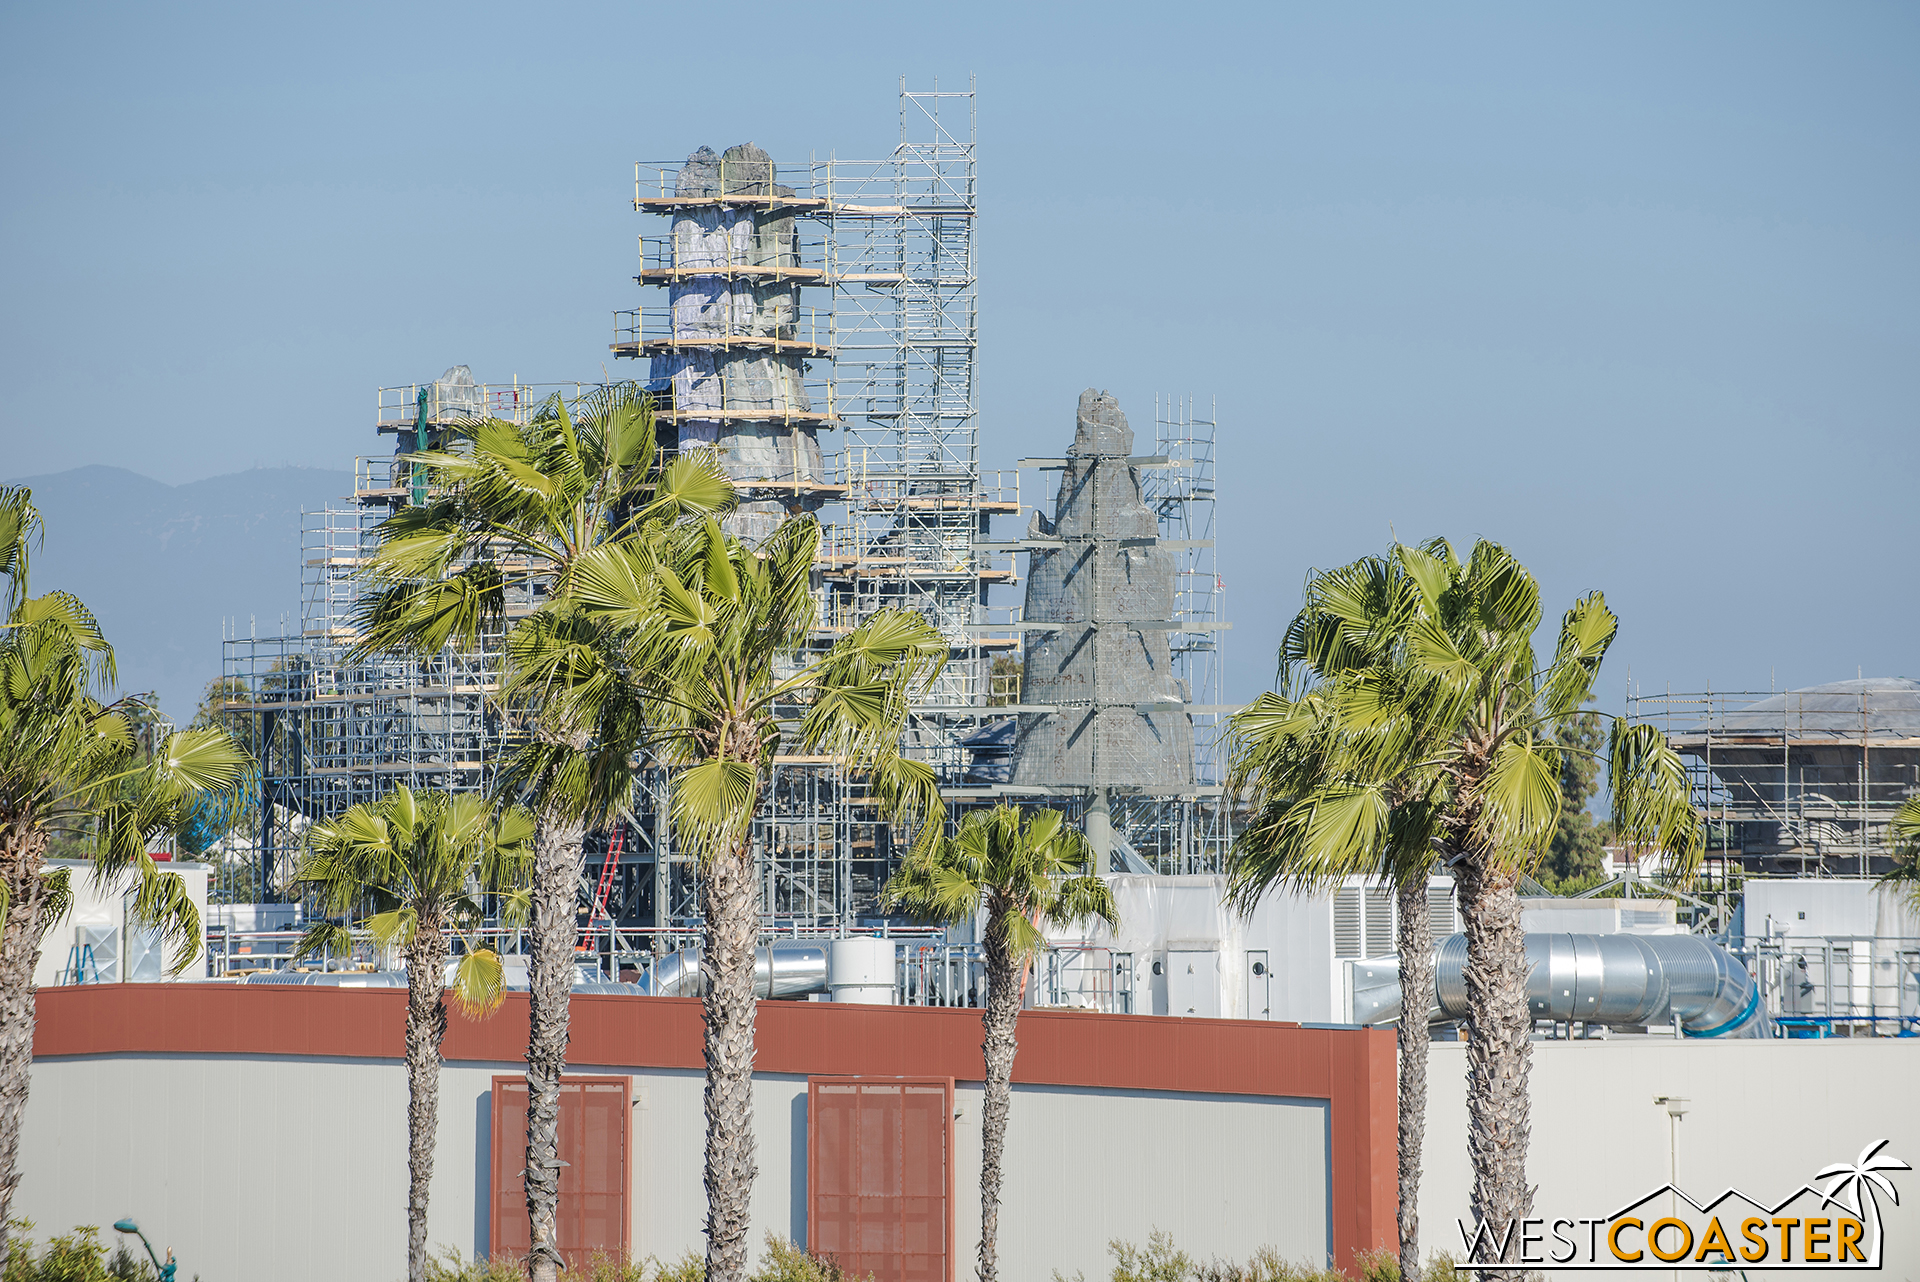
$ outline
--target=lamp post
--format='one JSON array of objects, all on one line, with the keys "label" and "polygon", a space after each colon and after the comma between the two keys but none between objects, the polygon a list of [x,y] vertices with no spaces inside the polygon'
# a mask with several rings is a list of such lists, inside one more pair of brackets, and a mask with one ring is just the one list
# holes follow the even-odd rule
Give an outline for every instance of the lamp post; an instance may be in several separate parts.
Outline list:
[{"label": "lamp post", "polygon": [[130,1216],[116,1221],[113,1227],[118,1232],[124,1234],[131,1233],[139,1237],[150,1256],[162,1282],[173,1282],[177,1268],[170,1249],[167,1260],[163,1263],[137,1224]]},{"label": "lamp post", "polygon": [[[1677,1219],[1677,1125],[1686,1113],[1687,1098],[1675,1096],[1659,1096],[1653,1100],[1656,1106],[1664,1106],[1669,1118],[1670,1184],[1670,1215]],[[1674,1274],[1675,1282],[1680,1282],[1677,1269]]]}]

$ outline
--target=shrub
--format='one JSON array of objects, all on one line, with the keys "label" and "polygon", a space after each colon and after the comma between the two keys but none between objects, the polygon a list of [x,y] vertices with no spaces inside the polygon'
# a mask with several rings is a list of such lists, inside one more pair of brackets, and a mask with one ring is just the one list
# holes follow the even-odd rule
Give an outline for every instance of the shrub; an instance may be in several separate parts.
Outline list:
[{"label": "shrub", "polygon": [[[1169,1233],[1154,1230],[1143,1248],[1117,1239],[1107,1245],[1115,1260],[1109,1282],[1356,1282],[1346,1274],[1329,1266],[1293,1263],[1283,1258],[1274,1247],[1263,1247],[1244,1263],[1216,1258],[1202,1263],[1176,1248]],[[1375,1250],[1357,1253],[1361,1282],[1401,1282],[1397,1259],[1392,1252]],[[1442,1254],[1435,1256],[1421,1282],[1469,1282],[1456,1269],[1452,1257]],[[1055,1282],[1085,1282],[1083,1274],[1069,1280],[1056,1270],[1053,1275]]]},{"label": "shrub", "polygon": [[1159,1230],[1152,1230],[1145,1248],[1136,1248],[1131,1244],[1117,1239],[1109,1242],[1108,1250],[1116,1258],[1111,1282],[1187,1282],[1193,1276],[1194,1262],[1185,1253],[1175,1249],[1170,1234]]},{"label": "shrub", "polygon": [[696,1251],[690,1251],[678,1261],[670,1265],[656,1265],[656,1272],[654,1282],[705,1282],[704,1257]]},{"label": "shrub", "polygon": [[[664,1264],[651,1256],[639,1262],[623,1260],[598,1251],[583,1265],[562,1270],[561,1282],[705,1282],[704,1256],[690,1251],[676,1262]],[[758,1270],[751,1274],[750,1282],[860,1282],[833,1262],[813,1255],[791,1242],[769,1232],[765,1242],[766,1253]],[[518,1282],[525,1277],[524,1259],[503,1254],[468,1262],[456,1248],[449,1248],[428,1262],[428,1282]],[[10,1274],[0,1282],[15,1282]],[[37,1276],[25,1282],[40,1282]]]},{"label": "shrub", "polygon": [[157,1282],[157,1274],[149,1261],[133,1255],[123,1241],[109,1254],[100,1239],[98,1226],[78,1226],[70,1234],[53,1237],[36,1258],[29,1232],[34,1225],[29,1220],[10,1220],[8,1225],[11,1253],[0,1282]]},{"label": "shrub", "polygon": [[428,1257],[426,1272],[429,1282],[522,1282],[526,1275],[524,1264],[504,1254],[468,1262],[457,1248],[447,1248],[442,1254]]}]

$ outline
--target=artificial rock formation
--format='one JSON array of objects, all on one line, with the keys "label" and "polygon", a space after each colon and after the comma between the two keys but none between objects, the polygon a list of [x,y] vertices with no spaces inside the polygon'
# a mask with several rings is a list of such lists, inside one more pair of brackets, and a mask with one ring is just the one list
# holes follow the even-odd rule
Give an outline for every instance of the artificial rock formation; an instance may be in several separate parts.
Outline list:
[{"label": "artificial rock formation", "polygon": [[[668,286],[674,338],[695,345],[653,358],[649,385],[668,395],[675,410],[696,415],[701,410],[766,414],[766,418],[682,418],[676,438],[681,448],[707,444],[719,448],[727,474],[743,489],[741,505],[727,522],[729,530],[746,537],[764,537],[787,512],[817,508],[819,500],[804,493],[779,501],[753,495],[751,481],[820,482],[826,479],[815,425],[785,421],[786,415],[813,411],[804,386],[805,362],[799,353],[722,346],[723,339],[748,337],[799,338],[799,284],[760,276],[727,274],[736,269],[800,265],[794,215],[764,208],[719,205],[679,210],[673,220],[674,263],[681,268],[713,268],[716,274],[683,278]],[[718,155],[705,146],[691,155],[676,179],[676,195],[694,197],[721,195],[793,196],[793,189],[773,183],[774,165],[766,152],[747,142]]]},{"label": "artificial rock formation", "polygon": [[1021,714],[1011,773],[1013,784],[1163,791],[1193,784],[1191,716],[1177,707],[1190,701],[1188,691],[1170,670],[1169,629],[1138,626],[1172,619],[1176,556],[1157,544],[1158,522],[1142,495],[1138,468],[1129,462],[1134,437],[1114,397],[1089,389],[1079,399],[1074,445],[1069,451],[1051,523],[1036,513],[1029,537],[1063,543],[1031,551],[1024,616],[1028,623],[1060,623],[1059,630],[1027,633],[1021,702],[1057,707],[1058,712]]}]

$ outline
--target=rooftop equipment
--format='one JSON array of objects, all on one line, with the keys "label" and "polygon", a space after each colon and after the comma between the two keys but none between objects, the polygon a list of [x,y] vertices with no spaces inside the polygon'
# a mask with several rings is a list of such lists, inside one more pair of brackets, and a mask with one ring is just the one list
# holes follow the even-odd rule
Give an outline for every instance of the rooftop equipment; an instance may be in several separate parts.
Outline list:
[{"label": "rooftop equipment", "polygon": [[[1738,960],[1717,944],[1698,936],[1546,934],[1527,933],[1528,1004],[1535,1021],[1637,1028],[1675,1021],[1688,1038],[1761,1038],[1773,1035],[1758,986]],[[1402,1004],[1397,959],[1383,958],[1355,966],[1351,1018],[1360,1024],[1386,1023],[1400,1018]],[[1467,936],[1456,933],[1442,942],[1436,954],[1436,992],[1429,1006],[1429,1018],[1456,1020],[1468,1017],[1464,972],[1467,956]]]}]

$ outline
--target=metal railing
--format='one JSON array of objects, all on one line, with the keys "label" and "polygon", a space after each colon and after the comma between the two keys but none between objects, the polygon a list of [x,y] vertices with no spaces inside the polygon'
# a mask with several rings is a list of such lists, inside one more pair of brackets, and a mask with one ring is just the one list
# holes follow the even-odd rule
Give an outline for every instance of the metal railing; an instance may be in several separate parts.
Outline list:
[{"label": "metal railing", "polygon": [[[682,300],[663,306],[624,309],[614,312],[614,348],[623,355],[648,355],[683,348],[689,350],[739,350],[746,355],[761,349],[792,346],[808,355],[825,355],[835,346],[833,313],[813,307],[795,309],[776,306],[744,294],[725,294],[704,305],[695,300]],[[770,317],[776,319],[772,333],[759,332]],[[824,391],[826,379],[818,383]]]},{"label": "metal railing", "polygon": [[920,1006],[977,1007],[983,1004],[987,986],[985,959],[979,945],[909,944],[900,946],[895,996],[895,1004]]},{"label": "metal railing", "polygon": [[[380,948],[366,931],[352,931],[350,947],[343,951],[329,947],[307,957],[296,956],[303,930],[238,931],[217,925],[208,927],[205,936],[206,975],[211,978],[231,978],[263,971],[301,970],[326,971],[384,970],[399,966],[398,950]],[[452,940],[452,957],[463,955],[468,946],[485,944],[504,956],[519,956],[528,951],[529,936],[523,928],[485,927],[462,932]]]},{"label": "metal railing", "polygon": [[1748,968],[1776,1025],[1789,1035],[1826,1035],[1838,1029],[1859,1030],[1876,1035],[1920,1033],[1920,938],[1855,935],[1755,938],[1731,949]]}]

